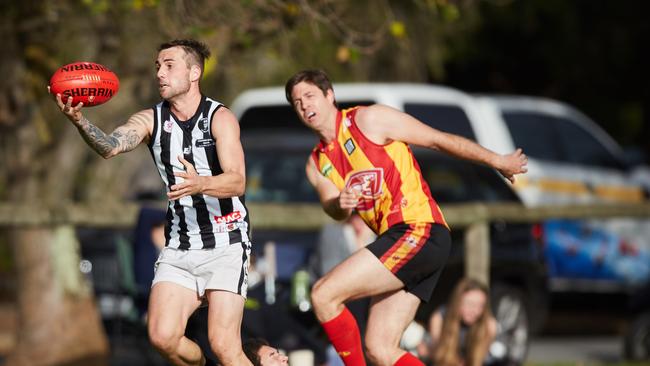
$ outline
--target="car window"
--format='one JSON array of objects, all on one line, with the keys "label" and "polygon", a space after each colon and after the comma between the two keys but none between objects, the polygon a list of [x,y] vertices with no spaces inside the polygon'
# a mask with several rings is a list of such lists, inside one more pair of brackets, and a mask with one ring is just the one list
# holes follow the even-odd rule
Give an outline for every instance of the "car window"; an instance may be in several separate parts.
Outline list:
[{"label": "car window", "polygon": [[[296,128],[306,130],[308,128],[302,124],[292,107],[288,103],[280,105],[271,105],[252,107],[246,110],[242,115],[239,120],[242,130],[255,130],[281,128]],[[344,109],[359,105],[370,105],[374,102],[361,100],[362,101],[351,101],[338,103],[339,109]]]},{"label": "car window", "polygon": [[514,144],[518,148],[522,148],[525,153],[531,157],[542,160],[557,162],[566,162],[566,158],[563,154],[561,143],[556,128],[556,120],[550,116],[534,113],[514,111],[504,111],[502,115],[507,126],[512,136]]},{"label": "car window", "polygon": [[543,160],[620,169],[623,164],[590,133],[577,123],[567,118],[541,114],[532,112],[507,111],[502,114],[511,133],[516,146],[522,148],[529,156]]},{"label": "car window", "polygon": [[277,149],[247,149],[246,154],[246,200],[253,202],[272,202],[276,203],[297,202],[318,202],[318,197],[314,189],[307,180],[305,172],[305,165],[309,155],[309,150],[303,151],[285,151]]},{"label": "car window", "polygon": [[423,103],[405,103],[404,107],[404,111],[419,120],[426,124],[442,131],[463,136],[476,142],[476,138],[466,113],[459,106],[450,105]]},{"label": "car window", "polygon": [[422,171],[423,176],[429,185],[433,198],[440,203],[485,202],[519,202],[518,198],[506,181],[493,169],[466,161],[457,159],[438,153],[427,151],[417,151],[416,156]]},{"label": "car window", "polygon": [[276,105],[253,107],[246,110],[239,119],[240,125],[242,130],[254,130],[276,128],[302,128],[307,130],[307,127],[303,125],[294,111],[288,104],[284,105]]},{"label": "car window", "polygon": [[592,135],[581,126],[569,120],[564,120],[558,117],[557,130],[560,135],[563,147],[566,152],[568,160],[573,163],[620,169],[622,168],[622,163],[609,151]]}]

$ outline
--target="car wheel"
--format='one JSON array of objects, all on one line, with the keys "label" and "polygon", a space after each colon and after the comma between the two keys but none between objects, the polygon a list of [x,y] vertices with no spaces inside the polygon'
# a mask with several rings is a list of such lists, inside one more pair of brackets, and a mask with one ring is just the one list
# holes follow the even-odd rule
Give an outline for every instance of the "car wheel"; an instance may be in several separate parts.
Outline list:
[{"label": "car wheel", "polygon": [[625,358],[631,361],[645,361],[650,360],[650,312],[646,312],[634,320],[630,328],[626,333],[624,340],[624,354]]},{"label": "car wheel", "polygon": [[492,306],[493,313],[498,323],[497,335],[494,344],[499,345],[498,349],[502,350],[500,355],[491,355],[500,360],[499,364],[516,365],[522,365],[525,361],[527,355],[529,343],[529,317],[527,303],[521,291],[511,286],[502,284],[495,284],[491,290]]}]

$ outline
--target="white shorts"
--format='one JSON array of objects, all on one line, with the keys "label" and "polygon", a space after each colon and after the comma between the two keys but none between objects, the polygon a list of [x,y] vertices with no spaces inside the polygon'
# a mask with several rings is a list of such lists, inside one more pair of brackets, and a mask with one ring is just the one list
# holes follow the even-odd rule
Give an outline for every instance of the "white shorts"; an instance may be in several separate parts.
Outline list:
[{"label": "white shorts", "polygon": [[246,299],[247,291],[249,262],[251,247],[250,241],[212,249],[186,250],[165,247],[160,254],[154,268],[155,273],[152,286],[159,282],[172,282],[192,290],[196,290],[199,297],[203,297],[206,290],[223,290],[238,294]]}]

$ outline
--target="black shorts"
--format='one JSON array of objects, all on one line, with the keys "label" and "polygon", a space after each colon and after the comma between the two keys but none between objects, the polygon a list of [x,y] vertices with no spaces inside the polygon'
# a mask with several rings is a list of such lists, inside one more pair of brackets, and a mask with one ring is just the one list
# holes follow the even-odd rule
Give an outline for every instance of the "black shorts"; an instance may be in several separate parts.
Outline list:
[{"label": "black shorts", "polygon": [[413,294],[425,302],[429,301],[449,255],[451,243],[451,237],[448,229],[443,225],[428,223],[419,223],[417,224],[399,224],[391,227],[367,247],[380,261],[383,265],[403,282],[405,290]]}]

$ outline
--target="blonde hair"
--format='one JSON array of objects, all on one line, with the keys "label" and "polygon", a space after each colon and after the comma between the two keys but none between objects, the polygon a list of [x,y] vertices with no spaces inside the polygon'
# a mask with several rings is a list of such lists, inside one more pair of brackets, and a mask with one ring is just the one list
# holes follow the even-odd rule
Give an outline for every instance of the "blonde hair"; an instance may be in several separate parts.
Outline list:
[{"label": "blonde hair", "polygon": [[[440,341],[434,353],[434,362],[436,366],[456,366],[460,365],[469,366],[481,366],[488,350],[490,341],[489,332],[489,322],[492,317],[492,314],[489,303],[488,288],[482,283],[472,279],[463,278],[456,286],[447,304],[440,337]],[[461,323],[460,307],[463,295],[471,290],[481,290],[486,296],[486,303],[483,312],[474,324],[470,326],[464,343],[465,355],[459,354],[460,350],[459,340]]]}]

